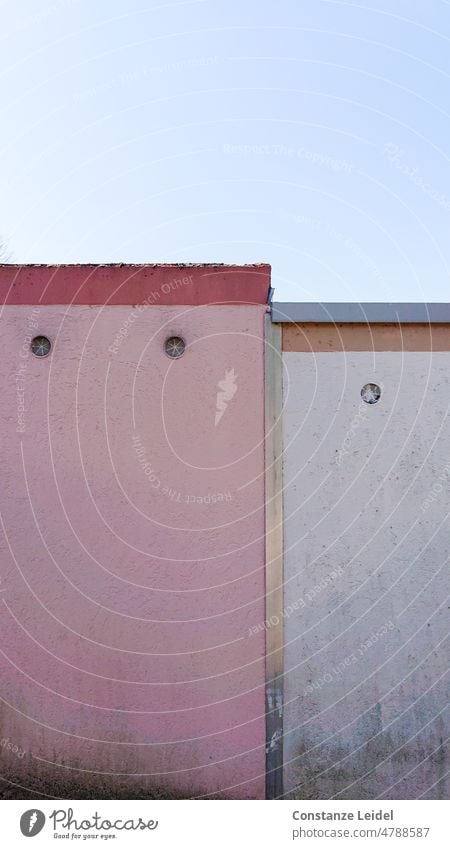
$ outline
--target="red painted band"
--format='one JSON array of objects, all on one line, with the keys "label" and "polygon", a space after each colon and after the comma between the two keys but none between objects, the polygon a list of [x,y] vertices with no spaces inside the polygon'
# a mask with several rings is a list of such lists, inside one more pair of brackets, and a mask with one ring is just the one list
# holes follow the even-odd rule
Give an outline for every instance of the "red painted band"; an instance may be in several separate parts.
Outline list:
[{"label": "red painted band", "polygon": [[0,296],[2,304],[50,304],[129,305],[145,303],[157,305],[201,305],[219,303],[267,304],[270,285],[270,267],[267,263],[241,266],[207,265],[6,265],[0,266]]}]

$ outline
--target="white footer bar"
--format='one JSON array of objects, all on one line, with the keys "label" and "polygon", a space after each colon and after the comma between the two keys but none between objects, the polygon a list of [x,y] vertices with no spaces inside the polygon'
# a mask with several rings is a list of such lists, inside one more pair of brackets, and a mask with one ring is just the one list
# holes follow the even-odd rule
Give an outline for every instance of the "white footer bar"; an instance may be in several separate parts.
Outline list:
[{"label": "white footer bar", "polygon": [[37,847],[74,845],[101,846],[107,845],[123,849],[142,846],[175,849],[179,847],[243,849],[247,847],[262,849],[277,849],[305,846],[336,847],[361,846],[367,849],[386,847],[436,849],[450,844],[445,815],[448,811],[448,803],[437,801],[270,801],[199,801],[192,800],[156,801],[68,801],[43,799],[34,801],[5,800],[0,802],[2,846],[15,848],[26,844]]}]

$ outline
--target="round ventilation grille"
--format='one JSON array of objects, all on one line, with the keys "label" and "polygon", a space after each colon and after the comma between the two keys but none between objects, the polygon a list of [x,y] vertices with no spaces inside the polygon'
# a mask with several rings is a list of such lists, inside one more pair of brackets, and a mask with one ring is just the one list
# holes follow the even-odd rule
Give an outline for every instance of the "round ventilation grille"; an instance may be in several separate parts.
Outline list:
[{"label": "round ventilation grille", "polygon": [[183,355],[186,346],[184,341],[181,337],[177,336],[172,336],[167,339],[164,346],[165,352],[170,358],[179,358]]},{"label": "round ventilation grille", "polygon": [[381,389],[379,385],[372,383],[368,383],[362,387],[361,392],[361,396],[364,402],[370,404],[374,404],[378,402],[381,396]]},{"label": "round ventilation grille", "polygon": [[34,355],[38,357],[43,357],[47,356],[50,352],[51,348],[51,342],[47,337],[43,336],[36,336],[31,342],[31,350]]}]

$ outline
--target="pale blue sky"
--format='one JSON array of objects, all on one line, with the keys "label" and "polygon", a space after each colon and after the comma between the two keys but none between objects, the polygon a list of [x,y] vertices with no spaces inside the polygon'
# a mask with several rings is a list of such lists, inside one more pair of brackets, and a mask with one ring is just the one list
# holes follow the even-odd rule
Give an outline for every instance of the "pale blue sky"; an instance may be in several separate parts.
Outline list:
[{"label": "pale blue sky", "polygon": [[173,3],[162,0],[0,0],[1,152],[0,229],[16,262],[271,262],[277,300],[450,300],[450,3],[445,0],[197,0]]}]

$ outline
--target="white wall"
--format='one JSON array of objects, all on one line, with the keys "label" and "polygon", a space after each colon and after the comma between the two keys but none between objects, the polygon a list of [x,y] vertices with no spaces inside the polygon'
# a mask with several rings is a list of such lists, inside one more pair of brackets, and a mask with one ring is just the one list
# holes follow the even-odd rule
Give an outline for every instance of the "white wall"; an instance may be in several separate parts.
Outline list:
[{"label": "white wall", "polygon": [[[331,352],[327,353],[284,353],[284,403],[285,619],[285,790],[300,798],[408,798],[445,796],[443,776],[448,769],[444,761],[445,681],[448,604],[444,602],[449,549],[448,490],[450,475],[450,427],[447,412],[450,399],[450,353]],[[382,399],[375,405],[363,404],[359,390],[368,381],[382,385]]]}]

